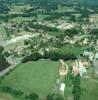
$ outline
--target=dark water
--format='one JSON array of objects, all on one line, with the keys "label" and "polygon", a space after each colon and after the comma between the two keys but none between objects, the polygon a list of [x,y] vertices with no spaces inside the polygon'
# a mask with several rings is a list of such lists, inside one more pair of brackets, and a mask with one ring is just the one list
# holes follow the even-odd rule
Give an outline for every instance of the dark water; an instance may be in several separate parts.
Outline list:
[{"label": "dark water", "polygon": [[81,3],[90,5],[94,5],[98,6],[98,0],[80,0]]},{"label": "dark water", "polygon": [[[98,0],[4,0],[6,2],[8,2],[9,1],[14,3],[19,2],[28,2],[26,3],[30,2],[28,3],[33,2],[37,2],[35,3],[40,2],[44,2],[42,3],[47,2],[53,2],[57,3],[58,1],[58,3],[70,1],[71,2],[78,1],[82,3],[83,4],[94,5],[98,5]],[[0,0],[1,1],[3,1],[3,0]]]}]

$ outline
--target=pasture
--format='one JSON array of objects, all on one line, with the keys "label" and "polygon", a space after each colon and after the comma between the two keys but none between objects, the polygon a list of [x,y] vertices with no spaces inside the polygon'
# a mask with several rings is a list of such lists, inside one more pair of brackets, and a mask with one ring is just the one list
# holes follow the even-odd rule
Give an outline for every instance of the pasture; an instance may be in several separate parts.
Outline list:
[{"label": "pasture", "polygon": [[33,62],[29,62],[24,64],[20,64],[16,69],[12,71],[9,75],[5,76],[1,83],[1,86],[5,86],[10,87],[17,90],[20,90],[26,94],[28,94],[34,92],[38,94],[39,96],[44,97],[55,87],[56,83],[56,81],[58,74],[59,63],[57,62],[50,61],[46,61],[40,60],[41,61]]}]

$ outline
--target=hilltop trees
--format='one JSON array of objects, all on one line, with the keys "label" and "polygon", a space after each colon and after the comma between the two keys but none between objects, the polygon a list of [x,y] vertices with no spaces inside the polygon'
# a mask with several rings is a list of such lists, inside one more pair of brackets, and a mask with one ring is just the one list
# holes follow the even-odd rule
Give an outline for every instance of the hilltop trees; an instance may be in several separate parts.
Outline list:
[{"label": "hilltop trees", "polygon": [[4,49],[1,45],[0,48],[0,71],[1,71],[7,67],[9,66],[7,65],[9,65],[4,56],[3,51]]},{"label": "hilltop trees", "polygon": [[71,28],[73,29],[69,29],[65,30],[66,35],[70,36],[68,37],[73,37],[73,36],[78,34],[80,32],[75,28]]}]

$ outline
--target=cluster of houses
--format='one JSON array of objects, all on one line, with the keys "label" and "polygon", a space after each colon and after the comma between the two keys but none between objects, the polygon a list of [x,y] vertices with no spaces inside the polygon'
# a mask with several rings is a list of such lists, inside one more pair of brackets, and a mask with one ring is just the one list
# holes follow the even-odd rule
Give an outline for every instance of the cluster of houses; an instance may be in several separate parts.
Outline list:
[{"label": "cluster of houses", "polygon": [[[83,60],[85,59],[80,59],[76,60],[71,63],[72,71],[73,76],[76,77],[77,75],[81,75],[79,76],[82,77],[89,75],[87,74],[88,70],[87,69],[92,66],[95,66],[93,67],[95,70],[97,76],[98,74],[98,52],[97,52],[94,54],[90,52],[91,53],[86,53],[86,55],[93,56],[93,58],[91,59],[87,59]],[[59,70],[59,76],[63,77],[67,77],[68,71],[68,65],[67,65],[62,61],[64,60],[60,60],[61,66]],[[61,90],[59,91],[63,94],[65,90],[66,84],[62,81],[61,81],[59,90]]]},{"label": "cluster of houses", "polygon": [[[72,73],[75,78],[77,75],[80,75],[81,77],[85,75],[87,73],[87,69],[90,65],[89,61],[84,60],[86,61],[82,60],[77,60],[73,62],[72,61],[71,67],[72,65]],[[59,60],[61,64],[61,67],[59,69],[59,75],[61,78],[60,83],[59,81],[60,84],[59,89],[62,95],[63,94],[64,94],[65,89],[66,85],[67,84],[65,84],[63,79],[65,78],[63,77],[67,77],[68,72],[69,68],[68,70],[68,65],[66,63],[65,64],[63,60]]]},{"label": "cluster of houses", "polygon": [[72,63],[72,72],[74,77],[80,74],[81,77],[87,73],[87,69],[90,65],[90,62],[89,61],[81,60],[76,60],[76,61]]},{"label": "cluster of houses", "polygon": [[88,60],[92,62],[95,69],[97,76],[98,74],[98,51],[97,48],[95,52],[89,51],[84,51],[83,54],[84,57],[88,57]]},{"label": "cluster of houses", "polygon": [[38,22],[38,24],[43,25],[50,27],[54,27],[55,28],[64,30],[74,28],[76,26],[75,23],[68,23],[63,20],[57,20],[53,22],[52,21],[48,21]]}]

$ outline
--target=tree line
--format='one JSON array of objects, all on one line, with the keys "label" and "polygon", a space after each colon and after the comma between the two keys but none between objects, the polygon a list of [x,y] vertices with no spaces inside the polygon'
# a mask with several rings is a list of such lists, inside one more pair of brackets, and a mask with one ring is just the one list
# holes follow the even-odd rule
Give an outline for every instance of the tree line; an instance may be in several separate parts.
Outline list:
[{"label": "tree line", "polygon": [[67,53],[63,54],[53,51],[49,52],[45,52],[44,55],[39,54],[41,53],[36,53],[36,52],[31,54],[28,56],[24,57],[24,60],[23,58],[22,63],[24,63],[30,61],[36,61],[40,59],[49,59],[53,61],[58,61],[59,59],[68,60],[74,60],[78,58],[73,54],[71,53]]}]

